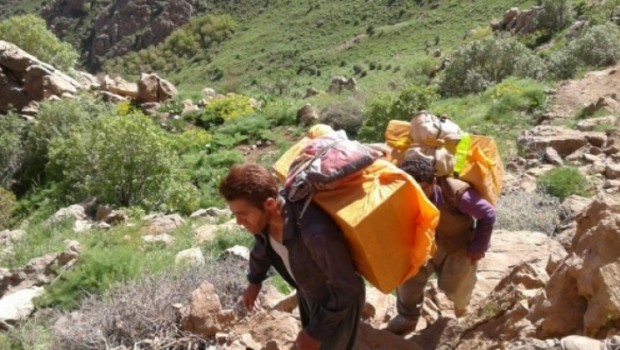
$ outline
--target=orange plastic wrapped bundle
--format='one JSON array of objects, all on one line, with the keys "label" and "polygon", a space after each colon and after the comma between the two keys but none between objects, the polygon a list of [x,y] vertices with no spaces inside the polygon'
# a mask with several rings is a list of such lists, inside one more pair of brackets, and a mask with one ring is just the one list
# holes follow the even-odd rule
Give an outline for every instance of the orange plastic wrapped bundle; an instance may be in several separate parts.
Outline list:
[{"label": "orange plastic wrapped bundle", "polygon": [[503,173],[503,165],[495,142],[492,138],[478,135],[465,134],[457,146],[454,171],[459,179],[469,182],[483,198],[490,202],[493,206],[497,206],[501,192]]},{"label": "orange plastic wrapped bundle", "polygon": [[438,221],[438,212],[412,178],[392,164],[384,160],[379,160],[364,170],[361,175],[344,183],[339,188],[317,192],[314,196],[314,201],[331,215],[342,229],[350,247],[354,262],[358,270],[367,280],[384,293],[388,293],[410,277],[417,273],[434,251],[434,234]]}]

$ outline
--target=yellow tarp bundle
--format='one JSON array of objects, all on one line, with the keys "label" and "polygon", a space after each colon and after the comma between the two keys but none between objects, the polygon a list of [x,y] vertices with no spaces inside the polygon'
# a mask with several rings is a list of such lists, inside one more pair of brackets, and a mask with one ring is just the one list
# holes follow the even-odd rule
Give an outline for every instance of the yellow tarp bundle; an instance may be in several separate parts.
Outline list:
[{"label": "yellow tarp bundle", "polygon": [[[495,141],[490,137],[468,134],[464,134],[454,150],[450,146],[449,152],[455,154],[455,162],[454,171],[458,178],[468,182],[487,200],[496,207],[501,192],[503,173],[503,165]],[[386,143],[393,149],[391,155],[385,156],[387,160],[398,165],[402,160],[408,147],[415,146],[410,137],[410,123],[405,121],[391,120],[388,124],[385,135]]]},{"label": "yellow tarp bundle", "polygon": [[439,213],[412,178],[392,164],[383,160],[379,160],[363,171],[360,176],[345,183],[337,189],[317,192],[314,197],[314,201],[331,215],[341,227],[348,242],[356,268],[367,280],[384,293],[388,293],[410,277],[417,273],[434,251],[434,234],[438,221]]},{"label": "yellow tarp bundle", "polygon": [[384,158],[394,164],[399,164],[403,159],[406,151],[413,143],[410,137],[410,123],[406,121],[396,120],[391,120],[388,124],[385,134],[385,142],[391,149],[390,153]]}]

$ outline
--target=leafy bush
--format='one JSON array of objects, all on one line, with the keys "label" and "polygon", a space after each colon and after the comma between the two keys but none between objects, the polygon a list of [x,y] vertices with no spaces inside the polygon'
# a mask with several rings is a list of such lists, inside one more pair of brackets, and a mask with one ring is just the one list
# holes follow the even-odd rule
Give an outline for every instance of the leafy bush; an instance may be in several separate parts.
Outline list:
[{"label": "leafy bush", "polygon": [[509,76],[540,78],[543,72],[543,61],[534,54],[522,44],[514,39],[508,38],[498,38],[492,37],[473,42],[459,48],[452,55],[451,62],[445,70],[438,88],[443,96],[458,96],[483,91],[490,86],[501,81]]},{"label": "leafy bush", "polygon": [[7,188],[13,187],[15,180],[17,174],[23,166],[27,155],[24,144],[24,139],[30,125],[16,115],[10,113],[0,118],[0,152],[0,186]]},{"label": "leafy bush", "polygon": [[574,20],[574,14],[571,2],[570,0],[542,0],[540,12],[538,14],[535,19],[537,29],[545,30],[551,32],[558,32],[569,25]]},{"label": "leafy bush", "polygon": [[200,119],[204,126],[208,128],[214,125],[219,125],[225,122],[241,117],[247,116],[256,112],[250,102],[250,98],[246,96],[236,95],[230,95],[211,100],[205,107]]},{"label": "leafy bush", "polygon": [[557,197],[562,201],[567,197],[574,194],[584,196],[588,196],[589,192],[588,187],[588,182],[586,178],[578,169],[571,167],[559,167],[553,169],[537,178],[537,184],[542,190],[551,195]]},{"label": "leafy bush", "polygon": [[362,125],[364,119],[364,115],[361,107],[357,101],[353,99],[347,99],[347,100],[335,102],[323,108],[320,113],[320,123],[330,125],[335,130],[344,130],[350,138],[356,138],[359,130]]},{"label": "leafy bush", "polygon": [[530,193],[522,192],[512,192],[501,196],[497,210],[495,228],[511,231],[533,231],[545,233],[549,235],[553,234],[559,221],[558,210],[560,202],[557,198],[541,192]]},{"label": "leafy bush", "polygon": [[204,130],[199,128],[191,128],[179,134],[172,135],[172,140],[171,144],[172,148],[176,150],[178,154],[182,154],[189,153],[195,151],[205,151],[207,148],[212,138],[210,134]]},{"label": "leafy bush", "polygon": [[576,72],[579,65],[577,58],[567,49],[564,49],[553,52],[547,60],[547,67],[548,77],[551,78],[559,79],[559,80],[572,78]]},{"label": "leafy bush", "polygon": [[0,231],[1,231],[8,227],[12,212],[12,209],[15,202],[15,195],[11,192],[1,187],[0,188]]},{"label": "leafy bush", "polygon": [[366,116],[363,124],[359,131],[358,135],[361,140],[368,142],[378,142],[383,141],[386,128],[390,120],[394,119],[403,120],[408,120],[413,113],[428,108],[438,97],[434,89],[430,87],[421,87],[412,85],[400,91],[402,92],[396,97],[387,94],[381,95],[367,104],[366,109]]},{"label": "leafy bush", "polygon": [[33,15],[25,15],[10,18],[0,22],[0,39],[8,41],[18,46],[23,50],[33,55],[42,61],[49,63],[62,70],[74,67],[79,56],[77,52],[70,44],[62,42],[48,29],[44,20]]},{"label": "leafy bush", "polygon": [[591,66],[608,66],[616,63],[620,57],[620,30],[615,24],[607,23],[603,25],[599,25],[589,28],[581,37],[570,44],[568,48],[568,55],[573,56],[581,64]]},{"label": "leafy bush", "polygon": [[36,183],[40,185],[45,183],[44,174],[44,167],[48,160],[49,144],[56,138],[63,139],[67,137],[71,129],[74,125],[112,113],[113,106],[109,104],[99,102],[91,98],[85,96],[75,99],[64,99],[60,101],[45,101],[41,103],[36,125],[30,128],[25,145],[27,152],[27,158],[21,172],[19,180],[23,187],[30,187],[31,184]]},{"label": "leafy bush", "polygon": [[196,203],[192,200],[195,190],[179,170],[173,148],[164,132],[147,117],[140,113],[134,113],[124,117],[109,116],[81,124],[74,128],[67,138],[57,138],[52,141],[49,154],[50,166],[47,170],[63,186],[67,201],[77,202],[90,197],[95,197],[100,201],[111,205],[128,206],[140,206],[148,210],[168,210],[181,209],[190,210]]}]

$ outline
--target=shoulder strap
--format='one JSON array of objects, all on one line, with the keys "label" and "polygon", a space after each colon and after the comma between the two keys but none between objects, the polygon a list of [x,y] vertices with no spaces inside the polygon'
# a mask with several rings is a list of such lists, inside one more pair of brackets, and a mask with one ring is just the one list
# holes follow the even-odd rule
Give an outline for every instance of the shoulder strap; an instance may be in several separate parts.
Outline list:
[{"label": "shoulder strap", "polygon": [[471,187],[467,182],[457,179],[450,177],[442,177],[437,179],[437,182],[441,189],[445,200],[452,206],[455,208],[458,208],[462,197],[465,191]]}]

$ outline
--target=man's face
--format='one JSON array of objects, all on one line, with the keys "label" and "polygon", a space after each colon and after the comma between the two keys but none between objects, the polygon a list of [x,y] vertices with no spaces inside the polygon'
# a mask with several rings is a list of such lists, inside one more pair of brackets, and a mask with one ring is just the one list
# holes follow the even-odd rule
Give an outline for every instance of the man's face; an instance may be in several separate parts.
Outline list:
[{"label": "man's face", "polygon": [[269,213],[264,208],[260,209],[252,205],[251,203],[244,199],[238,199],[236,200],[228,201],[229,208],[235,217],[237,224],[242,226],[252,234],[260,234],[265,228],[269,219]]}]

